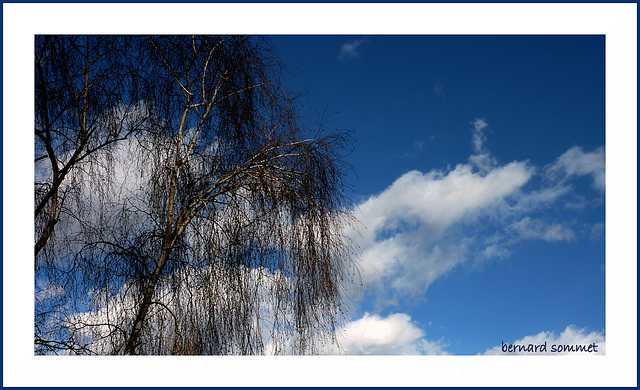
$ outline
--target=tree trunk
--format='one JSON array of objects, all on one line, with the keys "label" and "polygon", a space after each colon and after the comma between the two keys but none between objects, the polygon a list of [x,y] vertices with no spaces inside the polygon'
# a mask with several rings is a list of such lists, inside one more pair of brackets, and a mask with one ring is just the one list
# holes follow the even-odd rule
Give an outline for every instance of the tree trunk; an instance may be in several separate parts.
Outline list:
[{"label": "tree trunk", "polygon": [[170,251],[170,248],[165,244],[163,250],[156,268],[150,276],[147,284],[144,289],[143,299],[134,322],[130,336],[125,345],[124,354],[127,355],[134,355],[136,347],[139,345],[139,339],[143,326],[145,318],[151,305],[154,292],[160,275],[168,259]]}]

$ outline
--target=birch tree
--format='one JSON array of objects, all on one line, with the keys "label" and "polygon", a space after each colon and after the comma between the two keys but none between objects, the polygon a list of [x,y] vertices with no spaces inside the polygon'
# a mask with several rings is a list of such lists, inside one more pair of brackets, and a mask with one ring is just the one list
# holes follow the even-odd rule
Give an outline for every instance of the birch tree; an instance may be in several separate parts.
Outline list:
[{"label": "birch tree", "polygon": [[[75,225],[56,231],[55,236],[67,244],[55,254],[56,261],[36,275],[36,284],[58,288],[61,297],[55,314],[42,315],[42,327],[50,329],[46,339],[56,340],[61,349],[74,353],[145,354],[220,354],[315,353],[325,344],[335,344],[335,333],[343,317],[342,290],[351,280],[353,248],[342,232],[351,218],[345,206],[344,179],[348,167],[342,159],[351,142],[346,132],[310,131],[299,116],[299,106],[281,83],[282,67],[266,39],[255,37],[229,36],[132,36],[128,62],[135,60],[147,92],[143,103],[144,129],[108,152],[94,154],[112,160],[96,169],[79,172],[74,182],[85,189],[76,191]],[[132,129],[138,118],[111,111],[111,116]],[[98,189],[99,197],[87,192],[88,187]],[[48,314],[53,305],[43,304]]]}]

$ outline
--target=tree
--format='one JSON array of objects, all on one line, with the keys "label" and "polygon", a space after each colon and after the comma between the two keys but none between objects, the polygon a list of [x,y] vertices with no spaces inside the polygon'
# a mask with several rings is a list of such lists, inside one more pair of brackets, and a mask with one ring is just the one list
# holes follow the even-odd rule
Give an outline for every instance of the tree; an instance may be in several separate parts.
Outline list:
[{"label": "tree", "polygon": [[[35,199],[36,241],[34,250],[36,261],[40,252],[47,244],[63,212],[66,193],[61,191],[61,185],[81,163],[87,168],[93,163],[98,163],[95,158],[96,152],[107,150],[112,145],[139,131],[148,115],[141,111],[137,99],[142,98],[135,68],[127,63],[126,52],[131,41],[124,37],[110,36],[35,36],[35,164],[36,168]],[[120,118],[129,117],[127,122],[117,121],[118,116],[113,114],[115,110],[120,111]]]},{"label": "tree", "polygon": [[311,134],[302,121],[296,100],[286,93],[281,81],[283,68],[265,38],[236,36],[132,36],[123,63],[136,63],[136,74],[147,92],[134,116],[112,111],[103,128],[107,134],[113,121],[129,128],[137,122],[145,125],[116,146],[92,153],[93,158],[108,161],[91,169],[78,169],[69,186],[59,186],[74,194],[68,224],[53,234],[66,245],[57,247],[53,257],[36,272],[36,284],[59,294],[42,294],[40,324],[47,332],[36,330],[36,340],[47,340],[47,350],[65,349],[77,353],[171,354],[203,354],[314,353],[325,343],[335,343],[335,332],[343,316],[341,290],[350,280],[353,250],[343,232],[351,217],[344,206],[343,180],[347,167],[341,158],[350,145],[348,133]]}]

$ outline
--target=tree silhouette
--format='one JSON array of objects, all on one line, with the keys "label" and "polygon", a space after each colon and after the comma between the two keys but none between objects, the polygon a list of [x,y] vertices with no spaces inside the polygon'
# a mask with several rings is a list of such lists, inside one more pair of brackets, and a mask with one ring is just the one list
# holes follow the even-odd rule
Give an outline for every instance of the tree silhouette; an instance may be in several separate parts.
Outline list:
[{"label": "tree silhouette", "polygon": [[[348,133],[310,132],[299,116],[299,107],[281,83],[283,69],[266,38],[239,36],[134,36],[126,37],[37,37],[36,46],[51,40],[65,42],[59,46],[76,48],[72,42],[98,40],[122,42],[113,48],[119,63],[84,60],[85,67],[98,66],[106,79],[128,76],[116,88],[100,90],[119,104],[100,106],[104,113],[94,132],[108,135],[94,147],[84,147],[92,158],[77,159],[57,185],[55,173],[36,186],[36,199],[44,199],[41,188],[53,188],[64,200],[64,208],[44,202],[58,214],[52,219],[43,218],[37,233],[46,231],[55,243],[40,262],[36,250],[36,353],[64,352],[95,354],[220,354],[315,353],[326,343],[335,343],[335,331],[343,318],[341,289],[351,281],[353,247],[342,232],[352,218],[344,206],[343,180],[348,167],[341,158],[351,145]],[[68,127],[52,124],[47,131],[67,137]],[[56,160],[47,147],[37,161]],[[43,77],[59,78],[43,70]]]}]

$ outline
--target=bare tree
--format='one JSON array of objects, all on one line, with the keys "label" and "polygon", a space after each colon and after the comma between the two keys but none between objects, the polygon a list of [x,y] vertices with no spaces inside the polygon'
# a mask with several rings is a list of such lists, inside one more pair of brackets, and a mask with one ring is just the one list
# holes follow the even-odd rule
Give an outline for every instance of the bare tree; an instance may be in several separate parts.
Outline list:
[{"label": "bare tree", "polygon": [[[141,129],[148,115],[139,112],[140,88],[135,68],[128,65],[126,55],[130,42],[125,37],[109,36],[35,36],[35,162],[36,166],[35,203],[36,235],[35,258],[46,245],[63,211],[66,193],[61,193],[61,186],[70,173],[84,163],[96,163],[95,156],[97,151],[105,150]],[[125,118],[129,118],[127,122],[119,121]],[[120,115],[115,115],[115,111],[120,111]]]},{"label": "bare tree", "polygon": [[[281,85],[282,69],[267,40],[258,37],[157,36],[129,38],[136,43],[125,53],[136,61],[149,92],[145,100],[145,130],[106,153],[94,153],[95,157],[111,159],[112,163],[79,173],[74,207],[75,222],[59,232],[65,249],[55,253],[57,261],[36,274],[36,283],[60,289],[62,298],[55,315],[44,315],[42,320],[55,334],[47,338],[63,343],[60,348],[78,353],[169,354],[209,354],[314,353],[325,344],[335,343],[335,332],[343,316],[341,288],[350,281],[353,249],[342,231],[351,218],[344,205],[343,181],[347,167],[341,158],[350,145],[348,134],[309,132],[298,114],[296,102]],[[112,111],[111,116],[127,126],[137,120]],[[47,311],[55,305],[43,304]]]}]

